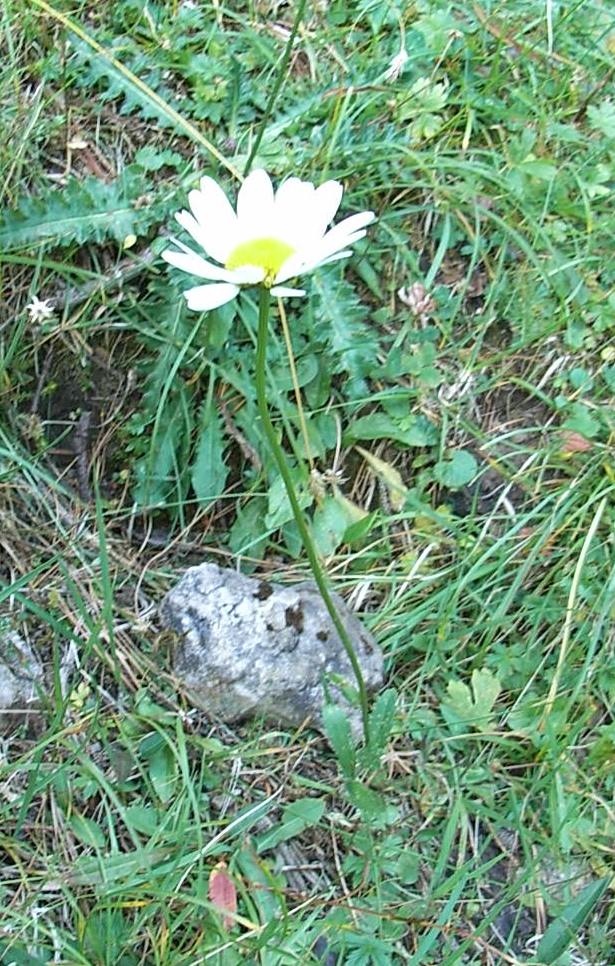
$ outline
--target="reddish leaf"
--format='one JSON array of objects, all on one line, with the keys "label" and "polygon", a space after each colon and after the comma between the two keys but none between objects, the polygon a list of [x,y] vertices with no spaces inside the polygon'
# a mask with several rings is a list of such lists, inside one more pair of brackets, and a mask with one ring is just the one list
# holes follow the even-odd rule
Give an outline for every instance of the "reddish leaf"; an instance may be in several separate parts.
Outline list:
[{"label": "reddish leaf", "polygon": [[226,866],[224,862],[219,862],[210,873],[208,890],[210,900],[223,915],[222,924],[225,929],[231,928],[235,920],[233,915],[237,909],[237,895],[235,886],[232,880],[226,872]]},{"label": "reddish leaf", "polygon": [[592,443],[579,433],[569,430],[561,432],[562,444],[562,453],[569,454],[579,452],[586,452],[592,448]]}]

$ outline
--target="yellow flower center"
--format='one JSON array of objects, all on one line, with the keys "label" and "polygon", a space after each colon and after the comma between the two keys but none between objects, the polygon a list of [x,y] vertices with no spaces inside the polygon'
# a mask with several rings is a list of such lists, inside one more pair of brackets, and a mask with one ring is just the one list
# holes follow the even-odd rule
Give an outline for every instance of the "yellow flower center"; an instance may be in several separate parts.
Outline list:
[{"label": "yellow flower center", "polygon": [[229,271],[246,266],[254,266],[262,268],[266,273],[263,283],[267,288],[272,286],[280,269],[289,256],[293,254],[295,250],[285,242],[278,239],[265,237],[240,243],[230,254],[225,266]]}]

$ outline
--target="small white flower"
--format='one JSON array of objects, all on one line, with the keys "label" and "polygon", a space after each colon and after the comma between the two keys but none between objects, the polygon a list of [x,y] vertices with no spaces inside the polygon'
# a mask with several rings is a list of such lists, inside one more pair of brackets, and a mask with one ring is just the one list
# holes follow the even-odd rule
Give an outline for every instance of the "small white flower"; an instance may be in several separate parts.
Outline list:
[{"label": "small white flower", "polygon": [[55,308],[50,299],[40,300],[36,295],[26,307],[30,317],[30,322],[38,323],[45,321],[52,317],[55,313]]},{"label": "small white flower", "polygon": [[340,205],[343,189],[341,184],[332,180],[317,187],[294,176],[288,179],[274,192],[270,178],[264,170],[254,170],[244,181],[238,193],[236,213],[220,186],[210,177],[201,178],[200,190],[190,191],[188,198],[191,212],[184,210],[176,214],[177,221],[218,265],[208,261],[179,241],[174,240],[181,250],[166,250],[161,256],[171,265],[213,283],[194,287],[184,292],[189,308],[200,311],[213,309],[235,298],[241,286],[262,284],[277,296],[303,296],[304,290],[285,287],[281,284],[296,276],[350,255],[349,246],[366,235],[365,227],[375,219],[374,212],[367,211],[347,217],[331,229],[327,230]]},{"label": "small white flower", "polygon": [[402,73],[409,58],[405,48],[403,45],[397,55],[392,59],[390,64],[384,75],[384,80],[393,82],[397,80]]}]

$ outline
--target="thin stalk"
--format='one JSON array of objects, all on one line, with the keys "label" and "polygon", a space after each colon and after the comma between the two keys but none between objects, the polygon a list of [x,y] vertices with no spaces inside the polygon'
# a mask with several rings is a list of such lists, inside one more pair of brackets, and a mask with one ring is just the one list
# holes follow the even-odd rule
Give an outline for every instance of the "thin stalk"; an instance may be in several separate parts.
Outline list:
[{"label": "thin stalk", "polygon": [[369,735],[368,712],[368,700],[366,687],[357,656],[349,636],[339,616],[326,584],[326,580],[306,522],[296,496],[292,479],[284,454],[278,442],[268,409],[265,374],[266,370],[266,354],[270,305],[270,294],[268,289],[262,286],[259,293],[259,314],[256,357],[256,389],[258,408],[267,439],[286,489],[293,513],[310,566],[316,584],[351,664],[359,692],[364,736],[367,745]]},{"label": "thin stalk", "polygon": [[294,22],[291,31],[269,100],[267,104],[262,118],[243,173],[244,177],[248,176],[259,148],[267,125],[271,116],[275,103],[283,82],[297,32],[303,16],[307,0],[300,0]]}]

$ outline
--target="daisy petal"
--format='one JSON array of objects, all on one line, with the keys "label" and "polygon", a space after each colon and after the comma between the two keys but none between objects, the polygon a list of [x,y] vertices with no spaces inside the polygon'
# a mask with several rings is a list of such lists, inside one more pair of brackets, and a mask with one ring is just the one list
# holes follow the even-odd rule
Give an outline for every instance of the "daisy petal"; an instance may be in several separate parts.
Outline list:
[{"label": "daisy petal", "polygon": [[321,185],[316,189],[313,200],[315,208],[312,220],[316,237],[321,237],[325,232],[328,226],[333,219],[340,205],[343,192],[343,187],[339,182],[331,180]]},{"label": "daisy petal", "polygon": [[202,248],[209,254],[218,261],[224,262],[227,258],[218,258],[213,253],[210,247],[211,239],[211,231],[206,230],[195,218],[190,212],[184,210],[176,213],[176,220],[191,236],[197,243]]},{"label": "daisy petal", "polygon": [[166,262],[183,271],[213,281],[221,281],[232,282],[236,281],[235,272],[231,272],[216,265],[209,263],[196,253],[189,251],[185,251],[181,252],[170,249],[162,252],[162,257]]},{"label": "daisy petal", "polygon": [[286,281],[302,272],[306,263],[305,253],[301,252],[297,252],[289,257],[281,266],[275,278],[276,284]]},{"label": "daisy petal", "polygon": [[348,217],[337,223],[332,230],[344,234],[351,234],[365,227],[373,222],[376,217],[375,213],[371,211],[364,211]]},{"label": "daisy petal", "polygon": [[315,189],[313,183],[301,181],[298,177],[290,177],[277,189],[274,205],[274,230],[278,235],[295,249],[301,244],[305,244],[307,226],[311,224],[314,208]]},{"label": "daisy petal", "polygon": [[239,286],[227,283],[215,283],[215,284],[199,286],[189,289],[183,293],[186,299],[189,309],[200,311],[207,311],[218,307],[230,301],[235,298],[239,291]]},{"label": "daisy petal", "polygon": [[305,182],[298,178],[293,176],[284,181],[277,190],[275,196],[275,204],[276,214],[285,214],[290,210],[303,207],[308,199],[313,197],[315,190],[313,185],[309,182]]},{"label": "daisy petal", "polygon": [[252,265],[245,265],[231,271],[229,273],[232,277],[232,282],[243,285],[253,285],[262,282],[267,274],[265,269],[260,266]]},{"label": "daisy petal", "polygon": [[202,177],[200,190],[194,190],[189,193],[188,198],[193,214],[201,229],[206,252],[218,261],[224,262],[233,246],[236,238],[237,218],[222,188],[211,177]]},{"label": "daisy petal", "polygon": [[295,289],[282,286],[275,286],[270,289],[271,294],[278,297],[282,297],[305,296],[306,292],[302,289]]},{"label": "daisy petal", "polygon": [[305,272],[309,272],[317,268],[330,264],[339,260],[347,258],[353,254],[351,250],[346,250],[336,253],[323,259],[320,259],[312,263],[307,265],[304,269]]},{"label": "daisy petal", "polygon": [[254,233],[262,233],[272,224],[274,207],[274,198],[272,185],[268,174],[263,169],[258,169],[251,172],[243,183],[239,191],[237,201],[237,209],[239,240],[254,237]]},{"label": "daisy petal", "polygon": [[311,264],[320,263],[337,253],[337,251],[341,249],[345,250],[356,242],[362,239],[366,234],[365,230],[357,231],[350,235],[346,234],[342,235],[338,233],[333,229],[317,244],[307,251],[303,252],[304,261]]}]

